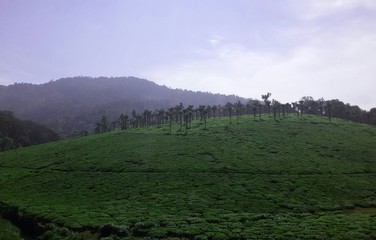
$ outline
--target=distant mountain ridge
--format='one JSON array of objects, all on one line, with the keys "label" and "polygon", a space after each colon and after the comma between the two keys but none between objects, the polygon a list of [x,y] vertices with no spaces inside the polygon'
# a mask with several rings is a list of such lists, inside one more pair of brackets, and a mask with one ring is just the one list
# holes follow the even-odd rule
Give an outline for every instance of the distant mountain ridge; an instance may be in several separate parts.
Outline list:
[{"label": "distant mountain ridge", "polygon": [[246,99],[233,95],[214,94],[206,92],[199,92],[177,89],[172,89],[165,86],[161,86],[151,81],[134,77],[71,77],[57,80],[42,84],[17,83],[9,86],[0,86],[0,110],[6,110],[14,112],[18,118],[35,121],[47,125],[59,133],[65,135],[69,135],[75,132],[84,130],[89,131],[93,131],[95,122],[99,120],[102,115],[106,115],[111,119],[117,119],[121,113],[130,114],[134,108],[137,111],[143,111],[147,109],[153,110],[159,108],[166,108],[174,106],[181,102],[185,105],[192,105],[197,106],[201,104],[210,105],[225,104],[226,102],[245,101]]}]

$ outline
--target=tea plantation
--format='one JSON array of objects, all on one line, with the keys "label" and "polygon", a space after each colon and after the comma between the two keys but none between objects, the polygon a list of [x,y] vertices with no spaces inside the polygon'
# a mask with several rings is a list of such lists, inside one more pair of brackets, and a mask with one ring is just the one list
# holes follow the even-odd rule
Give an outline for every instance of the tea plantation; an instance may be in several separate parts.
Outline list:
[{"label": "tea plantation", "polygon": [[326,118],[311,116],[300,119],[292,115],[276,121],[267,116],[255,121],[252,117],[244,116],[230,124],[228,118],[212,118],[208,120],[206,130],[199,121],[193,123],[187,134],[178,124],[174,125],[170,135],[169,126],[153,127],[118,131],[18,149],[0,153],[0,198],[2,215],[16,222],[23,230],[40,239],[364,239],[376,239],[376,127],[335,119],[330,124]]}]

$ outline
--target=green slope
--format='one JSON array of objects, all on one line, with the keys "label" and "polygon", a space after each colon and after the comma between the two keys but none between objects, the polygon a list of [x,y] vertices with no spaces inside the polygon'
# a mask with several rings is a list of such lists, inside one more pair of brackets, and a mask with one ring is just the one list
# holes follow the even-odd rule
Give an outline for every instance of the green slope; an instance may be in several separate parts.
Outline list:
[{"label": "green slope", "polygon": [[8,221],[0,217],[0,239],[5,240],[20,240],[20,231]]},{"label": "green slope", "polygon": [[44,223],[49,222],[80,232],[90,229],[98,234],[83,233],[78,236],[94,238],[111,234],[132,237],[205,239],[359,239],[376,237],[376,127],[339,120],[328,123],[326,119],[311,116],[301,119],[291,116],[277,122],[265,116],[263,121],[253,121],[251,117],[243,116],[238,123],[229,124],[228,118],[209,119],[206,131],[198,122],[194,122],[186,137],[176,124],[170,136],[168,126],[121,131],[46,144],[0,153],[0,200],[3,206],[16,206],[23,215],[29,215]]}]

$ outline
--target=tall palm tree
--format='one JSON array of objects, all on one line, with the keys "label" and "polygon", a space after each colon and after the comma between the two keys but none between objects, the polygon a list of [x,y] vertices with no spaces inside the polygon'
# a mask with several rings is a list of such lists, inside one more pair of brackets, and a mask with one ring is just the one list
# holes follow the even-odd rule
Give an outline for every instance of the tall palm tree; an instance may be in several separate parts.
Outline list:
[{"label": "tall palm tree", "polygon": [[[256,118],[256,114],[258,107],[260,110],[260,104],[258,100],[255,100],[253,103],[253,109],[254,121]],[[259,111],[259,116],[261,116],[261,114]]]},{"label": "tall palm tree", "polygon": [[184,115],[185,131],[186,136],[188,133],[189,120],[190,116],[189,114],[189,110],[185,109],[184,110]]},{"label": "tall palm tree", "polygon": [[213,116],[215,119],[216,115],[218,109],[218,106],[217,105],[213,105],[212,108]]},{"label": "tall palm tree", "polygon": [[203,113],[204,117],[204,129],[206,129],[207,125],[207,119],[209,114],[210,108],[208,105],[205,109],[204,107]]},{"label": "tall palm tree", "polygon": [[239,99],[235,104],[235,106],[234,104],[237,120],[237,124],[239,123],[238,120],[239,120],[239,116],[242,112],[243,108],[243,105]]},{"label": "tall palm tree", "polygon": [[229,102],[227,102],[225,106],[225,109],[228,111],[230,119],[230,125],[232,123],[231,116],[232,118],[233,104]]},{"label": "tall palm tree", "polygon": [[327,113],[328,111],[329,122],[331,122],[332,112],[332,103],[329,101],[327,101],[326,105]]},{"label": "tall palm tree", "polygon": [[325,100],[322,98],[321,97],[318,101],[320,116],[321,114],[321,118],[323,117],[325,106]]},{"label": "tall palm tree", "polygon": [[121,130],[123,130],[127,129],[127,125],[128,115],[122,114],[121,114],[119,118],[120,126]]},{"label": "tall palm tree", "polygon": [[300,111],[300,117],[303,117],[304,109],[305,111],[304,106],[304,101],[302,100],[301,99],[298,103],[298,107]]},{"label": "tall palm tree", "polygon": [[299,117],[299,103],[295,102],[292,102],[293,110],[297,113],[297,117]]},{"label": "tall palm tree", "polygon": [[204,119],[204,111],[206,107],[205,105],[199,105],[198,110],[200,114],[200,120],[201,124]]},{"label": "tall palm tree", "polygon": [[212,107],[209,105],[207,105],[205,111],[206,109],[206,117],[209,118],[210,118],[210,114],[212,111]]},{"label": "tall palm tree", "polygon": [[191,125],[192,120],[193,116],[193,110],[194,112],[193,107],[193,105],[189,105],[187,108],[188,118],[189,125]]},{"label": "tall palm tree", "polygon": [[107,117],[103,115],[100,122],[101,128],[101,132],[104,133],[102,132],[107,132],[108,130],[108,122]]},{"label": "tall palm tree", "polygon": [[176,122],[177,124],[179,121],[182,126],[182,121],[183,111],[182,111],[184,108],[182,103],[179,103],[181,104],[175,106]]},{"label": "tall palm tree", "polygon": [[272,94],[270,92],[266,93],[268,94],[262,95],[262,99],[264,100],[265,106],[267,109],[267,111],[270,117],[270,107],[271,101],[268,100],[269,98]]},{"label": "tall palm tree", "polygon": [[170,126],[170,135],[172,132],[172,127],[173,117],[175,109],[176,108],[169,108],[168,111],[168,115]]},{"label": "tall palm tree", "polygon": [[280,104],[277,100],[273,99],[272,101],[273,113],[274,120],[276,120],[277,111],[279,107]]}]

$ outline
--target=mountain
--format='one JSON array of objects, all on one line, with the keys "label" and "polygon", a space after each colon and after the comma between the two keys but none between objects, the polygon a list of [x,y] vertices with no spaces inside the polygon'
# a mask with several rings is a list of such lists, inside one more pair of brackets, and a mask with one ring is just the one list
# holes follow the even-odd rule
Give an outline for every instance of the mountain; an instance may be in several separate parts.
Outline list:
[{"label": "mountain", "polygon": [[0,86],[0,110],[6,110],[14,112],[16,116],[22,119],[32,120],[50,127],[62,135],[65,136],[84,130],[89,131],[93,131],[95,123],[100,120],[101,116],[105,115],[111,120],[117,120],[121,113],[130,114],[134,108],[138,112],[146,110],[144,109],[154,110],[158,108],[166,108],[175,106],[181,102],[185,105],[192,105],[197,106],[201,104],[209,105],[224,104],[227,102],[234,102],[238,100],[245,101],[245,99],[232,95],[228,96],[220,94],[215,94],[204,92],[198,92],[176,89],[171,89],[165,86],[160,86],[153,82],[147,80],[134,77],[117,77],[113,78],[101,77],[96,78],[86,77],[73,77],[71,78],[64,78],[39,85],[24,83],[18,83],[7,86]]},{"label": "mountain", "polygon": [[247,115],[240,116],[239,123],[230,124],[229,117],[209,118],[206,126],[199,120],[193,120],[187,135],[178,122],[174,123],[170,134],[169,125],[116,131],[17,149],[0,153],[0,215],[10,220],[35,239],[224,239],[376,239],[376,127],[333,118],[330,123],[327,117],[309,115],[302,118],[290,113],[276,121],[266,113],[258,121]]}]

